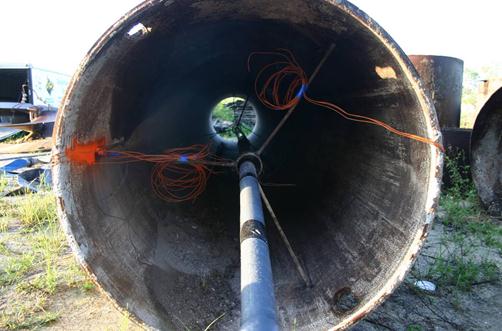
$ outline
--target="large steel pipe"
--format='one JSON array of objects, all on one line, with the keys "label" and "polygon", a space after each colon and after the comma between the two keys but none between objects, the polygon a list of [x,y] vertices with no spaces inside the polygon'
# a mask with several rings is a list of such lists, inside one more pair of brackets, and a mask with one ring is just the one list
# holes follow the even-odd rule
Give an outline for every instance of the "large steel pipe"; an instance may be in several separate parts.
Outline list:
[{"label": "large steel pipe", "polygon": [[495,216],[502,217],[502,89],[498,89],[490,98],[482,108],[476,119],[471,138],[471,169],[473,180],[475,184],[480,198],[489,213]]},{"label": "large steel pipe", "polygon": [[417,70],[428,92],[429,92],[435,106],[441,129],[452,128],[459,128],[460,124],[463,75],[464,62],[460,59],[446,56],[424,55],[409,55],[410,59]]},{"label": "large steel pipe", "polygon": [[[255,76],[247,72],[247,58],[252,51],[289,48],[310,76],[333,42],[336,46],[307,91],[312,96],[335,102],[350,112],[377,118],[405,131],[440,141],[436,114],[411,63],[390,37],[372,20],[347,1],[302,0],[150,1],[143,3],[123,17],[100,38],[83,61],[68,90],[55,126],[55,184],[61,221],[80,260],[111,299],[150,327],[163,330],[202,329],[221,316],[213,326],[221,330],[238,330],[240,319],[239,206],[238,173],[224,170],[211,176],[204,193],[194,201],[174,204],[157,199],[150,184],[151,166],[145,163],[80,165],[68,162],[63,154],[74,138],[84,142],[102,138],[131,150],[157,154],[167,149],[201,143],[211,143],[213,152],[224,158],[237,159],[237,143],[219,138],[210,124],[210,111],[219,100],[232,95],[249,96],[257,111],[257,125],[249,137],[250,145],[259,147],[285,113],[265,108],[252,93]],[[301,103],[261,156],[263,162],[262,183],[289,184],[262,186],[312,285],[306,286],[276,228],[267,226],[278,324],[284,330],[345,329],[360,319],[385,299],[405,276],[428,232],[439,193],[442,156],[436,147],[391,134],[380,127],[348,121],[330,111]]]}]

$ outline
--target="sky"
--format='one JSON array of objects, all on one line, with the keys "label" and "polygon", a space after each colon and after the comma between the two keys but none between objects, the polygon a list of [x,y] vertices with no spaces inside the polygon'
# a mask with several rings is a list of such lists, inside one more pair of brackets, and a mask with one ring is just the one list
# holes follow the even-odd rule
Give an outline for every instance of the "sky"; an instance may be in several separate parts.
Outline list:
[{"label": "sky", "polygon": [[[139,4],[141,0],[0,0],[0,63],[29,63],[38,67],[68,74],[72,74],[86,53],[105,30],[130,9]],[[467,68],[497,65],[502,67],[502,49],[500,21],[502,10],[502,0],[480,0],[474,1],[460,0],[354,0],[352,2],[374,19],[390,34],[407,54],[424,54],[454,56],[464,60]]]}]

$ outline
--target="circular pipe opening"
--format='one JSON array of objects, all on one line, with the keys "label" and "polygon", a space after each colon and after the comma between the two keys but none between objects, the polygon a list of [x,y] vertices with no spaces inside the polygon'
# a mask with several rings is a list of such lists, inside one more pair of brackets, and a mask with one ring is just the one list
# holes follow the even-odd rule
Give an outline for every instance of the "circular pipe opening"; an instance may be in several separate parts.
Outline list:
[{"label": "circular pipe opening", "polygon": [[231,97],[225,98],[218,102],[211,112],[211,124],[213,129],[219,137],[229,142],[237,142],[239,136],[242,135],[249,138],[255,129],[257,122],[256,108],[249,100],[249,95],[244,98],[240,97]]},{"label": "circular pipe opening", "polygon": [[[309,95],[334,102],[350,112],[379,119],[404,131],[435,139],[440,135],[434,110],[423,91],[413,68],[396,44],[370,18],[346,1],[313,1],[239,0],[235,1],[147,1],[130,12],[99,39],[72,80],[57,121],[54,153],[60,156],[75,138],[84,142],[100,139],[142,153],[161,153],[167,149],[209,143],[214,154],[232,160],[239,158],[238,145],[221,140],[208,123],[213,107],[227,94],[246,95],[256,108],[258,123],[248,138],[252,149],[258,148],[285,114],[265,107],[254,96],[254,74],[247,71],[247,60],[250,52],[283,48],[291,50],[309,76],[332,42],[337,46],[309,88]],[[312,287],[306,288],[271,221],[267,225],[280,323],[284,329],[310,330],[346,328],[372,310],[403,278],[426,235],[439,190],[442,156],[434,147],[394,135],[378,127],[346,121],[335,113],[302,102],[262,156],[263,165],[262,184],[288,237],[312,280]],[[62,157],[53,167],[61,219],[77,255],[109,296],[145,324],[162,330],[203,329],[224,312],[217,329],[236,330],[240,317],[239,260],[239,193],[237,173],[227,170],[211,176],[204,193],[194,201],[174,204],[157,199],[150,186],[151,166],[144,163],[76,165]],[[128,32],[140,21],[145,28],[137,31],[131,39]]]}]

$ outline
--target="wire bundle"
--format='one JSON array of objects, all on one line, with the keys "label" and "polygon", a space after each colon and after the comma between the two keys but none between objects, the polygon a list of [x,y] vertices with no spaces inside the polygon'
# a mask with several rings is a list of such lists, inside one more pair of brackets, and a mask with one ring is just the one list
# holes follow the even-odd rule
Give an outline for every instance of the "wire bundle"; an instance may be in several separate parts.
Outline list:
[{"label": "wire bundle", "polygon": [[[260,55],[270,55],[280,57],[281,60],[266,65],[259,70],[255,82],[255,93],[260,101],[269,108],[276,110],[287,110],[298,104],[307,86],[308,79],[305,73],[292,54],[289,50],[279,49],[278,52],[255,52],[251,53],[248,59],[248,71],[251,71],[251,60],[253,56]],[[259,89],[259,83],[264,73],[275,67],[280,67],[280,69],[272,73],[265,81],[262,87]],[[280,97],[281,88],[286,84],[286,91],[283,98]],[[266,92],[271,91],[271,93]]]},{"label": "wire bundle", "polygon": [[204,192],[210,175],[214,173],[211,169],[209,165],[218,165],[222,166],[228,163],[227,161],[210,154],[208,145],[195,145],[183,148],[178,148],[167,151],[165,155],[174,156],[175,160],[160,162],[156,163],[151,174],[151,183],[154,191],[158,197],[168,202],[180,202],[194,200]]},{"label": "wire bundle", "polygon": [[[444,152],[444,147],[440,144],[428,138],[398,130],[383,122],[366,116],[354,114],[348,112],[339,106],[327,101],[313,99],[306,94],[308,86],[308,78],[304,71],[298,63],[291,51],[283,49],[279,49],[276,51],[254,52],[249,55],[248,62],[248,71],[251,71],[251,61],[253,57],[259,55],[270,56],[279,58],[279,60],[263,66],[258,72],[255,82],[255,91],[258,98],[264,105],[271,109],[280,110],[293,109],[301,100],[302,96],[308,102],[317,106],[334,111],[346,119],[351,121],[375,125],[379,126],[397,135],[417,141],[433,145]],[[264,79],[262,77],[266,72],[270,72],[268,78]],[[280,96],[281,91],[285,91],[284,96]]]},{"label": "wire bundle", "polygon": [[150,179],[152,188],[158,197],[168,202],[180,202],[194,200],[204,192],[208,180],[213,171],[211,166],[220,166],[224,167],[233,166],[233,162],[218,157],[210,153],[210,145],[195,145],[167,150],[161,154],[147,154],[134,151],[113,150],[105,148],[103,139],[83,144],[74,140],[72,146],[66,149],[66,154],[70,162],[90,165],[97,164],[124,164],[142,162],[154,163]]}]

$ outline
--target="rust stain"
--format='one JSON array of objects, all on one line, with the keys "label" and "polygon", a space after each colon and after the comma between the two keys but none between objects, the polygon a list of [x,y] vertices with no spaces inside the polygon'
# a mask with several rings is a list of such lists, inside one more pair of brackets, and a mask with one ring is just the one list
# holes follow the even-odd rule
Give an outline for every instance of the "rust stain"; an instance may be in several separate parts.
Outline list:
[{"label": "rust stain", "polygon": [[64,199],[61,197],[56,198],[58,199],[59,205],[61,209],[61,211],[64,213],[65,212],[65,208]]},{"label": "rust stain", "polygon": [[427,224],[426,224],[423,229],[423,231],[422,235],[420,239],[423,240],[427,237],[428,229],[429,225]]},{"label": "rust stain", "polygon": [[376,66],[375,69],[375,71],[377,74],[381,79],[397,79],[397,75],[395,71],[392,67],[388,66],[386,67],[382,67]]}]

